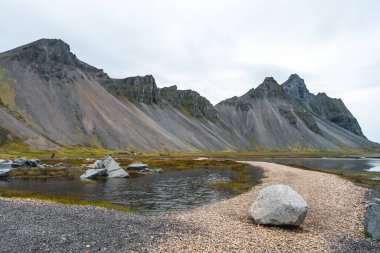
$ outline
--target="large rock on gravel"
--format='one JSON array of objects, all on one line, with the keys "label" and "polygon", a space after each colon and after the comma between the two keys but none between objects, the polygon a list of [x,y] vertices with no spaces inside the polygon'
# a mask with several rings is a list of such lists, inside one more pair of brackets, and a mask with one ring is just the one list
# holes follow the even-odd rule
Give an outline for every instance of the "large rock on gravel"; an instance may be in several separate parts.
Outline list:
[{"label": "large rock on gravel", "polygon": [[118,163],[113,160],[110,156],[107,156],[102,162],[102,164],[107,171],[109,179],[110,178],[124,178],[129,177],[129,175],[125,170],[120,167]]},{"label": "large rock on gravel", "polygon": [[284,185],[272,185],[261,190],[257,198],[251,206],[249,212],[255,223],[269,225],[283,225],[300,226],[306,217],[308,208],[307,204],[303,198],[295,191],[291,187]]},{"label": "large rock on gravel", "polygon": [[365,230],[370,237],[376,240],[380,240],[380,199],[375,199],[371,200],[373,201],[367,207],[365,217]]}]

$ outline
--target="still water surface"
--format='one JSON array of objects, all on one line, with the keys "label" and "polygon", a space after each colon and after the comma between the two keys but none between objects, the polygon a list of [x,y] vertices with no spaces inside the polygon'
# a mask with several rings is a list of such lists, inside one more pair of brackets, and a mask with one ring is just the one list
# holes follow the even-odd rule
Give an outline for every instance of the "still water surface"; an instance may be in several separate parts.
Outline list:
[{"label": "still water surface", "polygon": [[269,158],[267,159],[261,159],[261,161],[271,162],[276,163],[287,165],[291,164],[303,166],[310,168],[323,169],[352,170],[359,171],[380,172],[380,159],[368,158]]},{"label": "still water surface", "polygon": [[[231,180],[238,175],[230,170],[218,170],[212,169],[201,168],[181,171],[165,172],[161,174],[150,174],[136,178],[122,179],[111,179],[86,183],[77,178],[71,179],[10,179],[0,181],[0,187],[10,189],[14,189],[39,193],[43,194],[74,197],[87,200],[101,200],[124,205],[146,211],[183,210],[189,209],[206,204],[215,203],[233,196],[237,194],[229,190],[218,189],[210,186],[211,183],[220,182],[225,182]],[[262,177],[260,170],[247,166],[252,181],[256,181]]]}]

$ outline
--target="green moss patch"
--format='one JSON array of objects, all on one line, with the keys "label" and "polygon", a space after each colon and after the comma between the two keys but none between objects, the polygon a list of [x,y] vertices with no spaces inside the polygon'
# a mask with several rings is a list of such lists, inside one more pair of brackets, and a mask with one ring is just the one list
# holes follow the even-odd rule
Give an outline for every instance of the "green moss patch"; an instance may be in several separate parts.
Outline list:
[{"label": "green moss patch", "polygon": [[66,167],[64,168],[58,168],[60,169],[54,168],[20,168],[14,169],[10,172],[10,176],[12,177],[23,178],[54,178],[59,177],[68,178],[80,175],[81,174],[86,170],[86,168],[80,167],[78,168]]}]

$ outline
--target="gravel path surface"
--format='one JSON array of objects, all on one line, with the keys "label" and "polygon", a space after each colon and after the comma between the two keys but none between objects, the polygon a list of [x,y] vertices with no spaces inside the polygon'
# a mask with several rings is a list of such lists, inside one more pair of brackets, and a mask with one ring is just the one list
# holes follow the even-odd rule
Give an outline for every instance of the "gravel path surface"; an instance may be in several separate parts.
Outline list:
[{"label": "gravel path surface", "polygon": [[[362,238],[364,207],[363,200],[366,190],[333,175],[301,170],[281,165],[261,162],[246,162],[252,165],[262,167],[266,177],[261,185],[246,193],[220,203],[206,206],[185,212],[179,212],[152,214],[134,214],[112,211],[94,207],[68,206],[32,200],[16,200],[0,199],[0,252],[160,252],[380,252],[380,243]],[[278,183],[287,184],[302,195],[309,205],[308,217],[299,229],[289,229],[254,225],[249,218],[247,209],[262,187]]]}]

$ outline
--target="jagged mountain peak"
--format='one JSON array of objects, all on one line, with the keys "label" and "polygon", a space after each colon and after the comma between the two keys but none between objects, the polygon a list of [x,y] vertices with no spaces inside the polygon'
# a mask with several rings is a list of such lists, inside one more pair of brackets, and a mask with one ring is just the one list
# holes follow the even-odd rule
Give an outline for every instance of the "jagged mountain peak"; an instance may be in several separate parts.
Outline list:
[{"label": "jagged mountain peak", "polygon": [[308,100],[310,97],[310,93],[306,86],[306,85],[303,79],[301,78],[296,74],[291,74],[287,81],[282,84],[282,86],[285,92],[290,95],[294,96],[294,97],[303,100],[301,101]]},{"label": "jagged mountain peak", "polygon": [[30,43],[22,47],[33,46],[49,48],[56,48],[65,49],[69,51],[70,51],[70,47],[69,44],[60,39],[53,39],[43,38],[36,41]]},{"label": "jagged mountain peak", "polygon": [[78,68],[93,75],[106,79],[107,75],[101,70],[84,63],[77,59],[76,55],[71,52],[68,44],[59,39],[41,39],[36,41],[0,54],[0,60],[8,65],[14,63],[19,66],[37,74],[47,81],[54,80],[58,82],[62,81],[66,83],[73,83],[75,79],[74,74],[71,70]]},{"label": "jagged mountain peak", "polygon": [[256,90],[259,89],[264,89],[264,90],[268,89],[272,89],[274,86],[275,88],[279,87],[279,85],[276,80],[272,77],[266,77],[262,83],[256,88]]},{"label": "jagged mountain peak", "polygon": [[322,118],[327,120],[359,136],[364,137],[360,126],[356,119],[346,107],[341,99],[331,98],[324,92],[319,93],[315,95],[309,92],[305,84],[304,80],[300,78],[297,74],[292,74],[286,82],[281,85],[285,93],[300,101],[307,109],[316,114]]},{"label": "jagged mountain peak", "polygon": [[70,46],[62,40],[58,39],[41,39],[36,41],[9,51],[6,53],[13,59],[31,64],[53,64],[55,63],[67,65],[77,65],[78,60],[74,54],[70,50]]},{"label": "jagged mountain peak", "polygon": [[263,82],[263,84],[268,84],[266,83],[271,84],[277,84],[277,81],[272,77],[266,77]]},{"label": "jagged mountain peak", "polygon": [[304,81],[298,74],[294,73],[295,74],[291,74],[288,79],[289,80]]},{"label": "jagged mountain peak", "polygon": [[247,94],[251,97],[255,97],[259,96],[259,97],[263,96],[268,97],[279,96],[283,96],[283,92],[280,85],[277,82],[273,77],[266,77],[262,83],[255,89],[251,89]]}]

